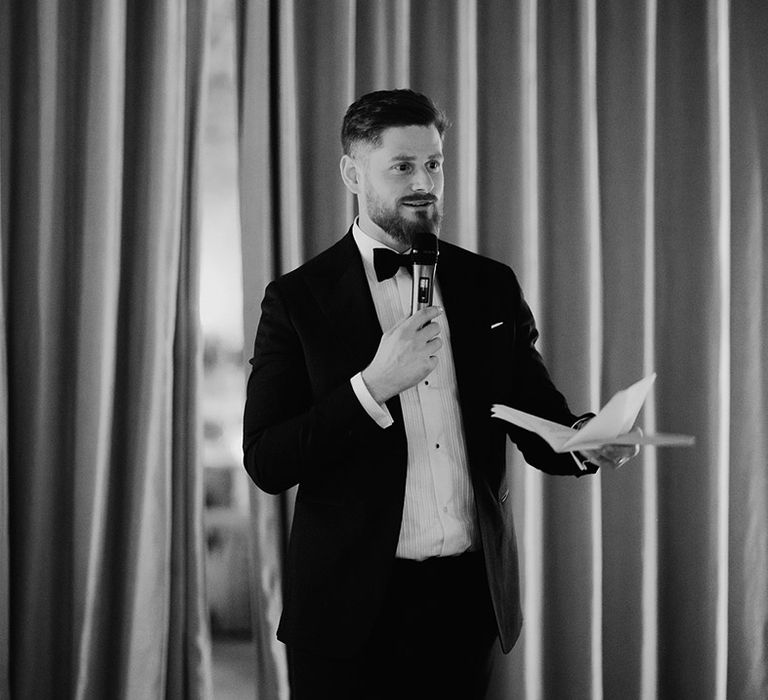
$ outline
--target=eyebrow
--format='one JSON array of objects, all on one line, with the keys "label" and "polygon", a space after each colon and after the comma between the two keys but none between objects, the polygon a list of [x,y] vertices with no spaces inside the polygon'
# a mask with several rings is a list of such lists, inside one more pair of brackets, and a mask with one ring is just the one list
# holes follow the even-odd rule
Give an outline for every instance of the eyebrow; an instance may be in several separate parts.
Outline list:
[{"label": "eyebrow", "polygon": [[[416,156],[401,153],[394,156],[390,159],[391,162],[398,161],[415,161],[417,160]],[[444,155],[438,153],[427,156],[427,160],[444,160]]]}]

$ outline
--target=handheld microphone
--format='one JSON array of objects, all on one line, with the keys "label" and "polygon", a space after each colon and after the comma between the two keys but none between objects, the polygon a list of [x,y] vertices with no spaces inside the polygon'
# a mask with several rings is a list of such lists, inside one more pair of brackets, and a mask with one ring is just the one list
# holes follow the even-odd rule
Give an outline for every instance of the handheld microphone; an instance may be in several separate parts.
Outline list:
[{"label": "handheld microphone", "polygon": [[438,255],[438,240],[436,235],[428,230],[417,230],[414,235],[411,254],[413,263],[412,276],[412,288],[411,315],[419,310],[432,305],[434,288],[434,278]]}]

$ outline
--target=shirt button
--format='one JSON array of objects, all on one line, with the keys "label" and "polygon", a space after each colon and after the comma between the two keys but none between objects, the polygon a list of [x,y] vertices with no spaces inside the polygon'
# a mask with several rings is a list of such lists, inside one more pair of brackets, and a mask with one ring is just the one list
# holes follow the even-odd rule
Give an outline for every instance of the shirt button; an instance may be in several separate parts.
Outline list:
[{"label": "shirt button", "polygon": [[447,513],[448,512],[448,508],[447,506],[443,506],[443,509],[442,509],[444,513]]},{"label": "shirt button", "polygon": [[439,443],[436,443],[435,446],[436,449],[439,449],[440,447]]}]

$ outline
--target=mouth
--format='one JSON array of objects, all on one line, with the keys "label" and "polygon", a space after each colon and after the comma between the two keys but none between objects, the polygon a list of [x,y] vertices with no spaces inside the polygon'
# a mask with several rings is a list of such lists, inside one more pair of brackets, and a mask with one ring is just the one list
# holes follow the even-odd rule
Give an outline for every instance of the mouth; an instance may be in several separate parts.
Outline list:
[{"label": "mouth", "polygon": [[432,198],[425,198],[421,199],[414,199],[402,200],[401,203],[403,206],[414,209],[426,208],[435,204],[436,199]]}]

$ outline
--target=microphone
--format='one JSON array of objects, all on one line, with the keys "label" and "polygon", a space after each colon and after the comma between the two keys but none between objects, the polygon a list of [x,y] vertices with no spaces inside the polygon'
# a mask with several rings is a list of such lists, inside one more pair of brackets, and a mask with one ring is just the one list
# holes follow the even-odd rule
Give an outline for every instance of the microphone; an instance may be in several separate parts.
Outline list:
[{"label": "microphone", "polygon": [[438,255],[438,240],[436,235],[429,230],[421,230],[414,232],[411,257],[413,265],[412,272],[412,288],[411,315],[419,310],[432,305],[434,288],[434,278]]}]

